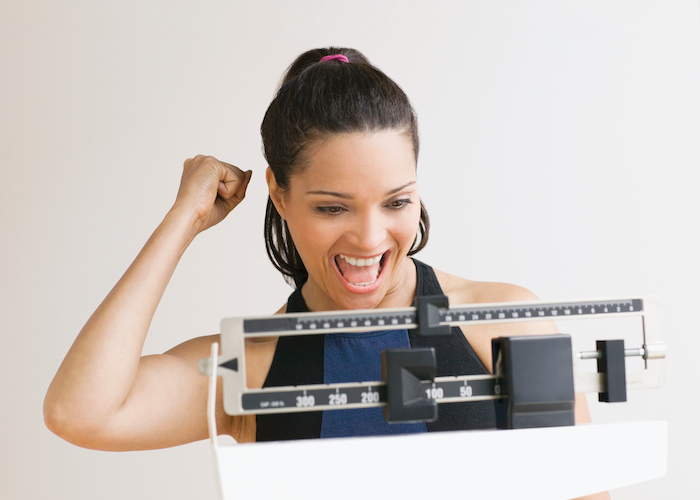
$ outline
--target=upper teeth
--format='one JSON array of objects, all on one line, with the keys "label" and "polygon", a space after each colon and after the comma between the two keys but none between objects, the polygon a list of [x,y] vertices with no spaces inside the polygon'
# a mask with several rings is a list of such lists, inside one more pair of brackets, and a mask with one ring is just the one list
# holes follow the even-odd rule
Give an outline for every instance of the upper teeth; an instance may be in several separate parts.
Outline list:
[{"label": "upper teeth", "polygon": [[381,255],[373,258],[365,259],[357,259],[343,255],[341,253],[340,257],[344,259],[348,263],[354,266],[371,266],[377,263],[379,263],[382,257]]}]

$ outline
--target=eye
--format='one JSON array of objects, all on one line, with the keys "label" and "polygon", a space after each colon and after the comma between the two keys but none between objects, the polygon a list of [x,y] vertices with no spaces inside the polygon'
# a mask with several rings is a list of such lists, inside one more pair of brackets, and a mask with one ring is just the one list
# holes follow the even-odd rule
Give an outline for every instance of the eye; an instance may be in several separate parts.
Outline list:
[{"label": "eye", "polygon": [[345,211],[346,210],[342,207],[338,206],[318,206],[315,210],[319,213],[331,215],[337,215]]},{"label": "eye", "polygon": [[412,204],[411,200],[407,198],[403,198],[405,199],[398,199],[391,202],[387,205],[387,208],[389,208],[393,210],[398,210]]}]

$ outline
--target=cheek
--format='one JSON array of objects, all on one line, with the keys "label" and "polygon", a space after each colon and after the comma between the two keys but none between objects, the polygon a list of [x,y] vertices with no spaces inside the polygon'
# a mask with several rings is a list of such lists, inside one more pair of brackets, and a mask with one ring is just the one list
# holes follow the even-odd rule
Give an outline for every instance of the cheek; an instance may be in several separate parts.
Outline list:
[{"label": "cheek", "polygon": [[400,223],[396,224],[394,232],[396,241],[399,241],[401,246],[407,246],[409,251],[411,246],[412,246],[418,232],[420,217],[420,203],[415,209],[412,205],[411,210],[407,210],[403,217],[400,218]]},{"label": "cheek", "polygon": [[307,264],[311,255],[326,252],[328,247],[333,240],[333,235],[329,227],[317,218],[305,216],[291,212],[287,221],[288,227],[295,245],[303,261]]}]

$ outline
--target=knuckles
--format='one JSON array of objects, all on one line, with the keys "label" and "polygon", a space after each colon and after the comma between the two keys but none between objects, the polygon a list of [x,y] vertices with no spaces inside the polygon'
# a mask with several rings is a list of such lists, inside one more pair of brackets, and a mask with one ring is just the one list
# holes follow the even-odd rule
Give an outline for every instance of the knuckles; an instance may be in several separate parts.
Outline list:
[{"label": "knuckles", "polygon": [[195,170],[201,167],[208,168],[216,168],[222,164],[212,156],[198,155],[193,158],[189,158],[184,162],[183,166],[184,172]]},{"label": "knuckles", "polygon": [[198,155],[193,158],[189,158],[184,162],[183,169],[183,176],[190,177],[197,172],[207,172],[205,176],[213,175],[219,177],[222,181],[224,177],[230,179],[230,175],[233,174],[233,179],[239,182],[243,182],[245,178],[245,174],[239,168],[220,161],[212,156]]}]

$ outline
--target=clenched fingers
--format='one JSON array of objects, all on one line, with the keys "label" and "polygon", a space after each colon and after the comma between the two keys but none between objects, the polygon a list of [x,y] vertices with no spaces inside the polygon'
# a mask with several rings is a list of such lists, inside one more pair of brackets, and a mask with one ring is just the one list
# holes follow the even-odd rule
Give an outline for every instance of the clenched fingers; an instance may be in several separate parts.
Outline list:
[{"label": "clenched fingers", "polygon": [[220,178],[218,188],[218,193],[223,199],[228,200],[232,198],[239,202],[243,199],[249,182],[252,175],[252,170],[244,171],[233,165],[224,162],[220,162],[224,168],[222,178]]},{"label": "clenched fingers", "polygon": [[243,200],[252,172],[248,171],[243,171],[234,165],[220,161],[213,157],[200,155],[185,161],[182,179],[176,202],[179,206],[193,212],[199,221],[199,232],[219,222],[237,205]]}]

